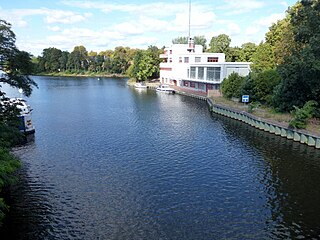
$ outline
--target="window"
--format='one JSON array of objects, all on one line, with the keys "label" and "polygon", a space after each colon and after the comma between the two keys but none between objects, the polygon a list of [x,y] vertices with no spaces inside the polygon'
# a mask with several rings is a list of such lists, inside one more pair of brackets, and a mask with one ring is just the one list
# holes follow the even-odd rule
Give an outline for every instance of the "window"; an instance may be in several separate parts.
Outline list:
[{"label": "window", "polygon": [[189,57],[184,57],[184,61],[185,63],[189,63]]},{"label": "window", "polygon": [[207,62],[218,62],[218,57],[208,57]]},{"label": "window", "polygon": [[182,57],[179,57],[179,63],[182,63]]},{"label": "window", "polygon": [[220,67],[208,67],[207,70],[207,80],[210,81],[219,81],[220,79]]},{"label": "window", "polygon": [[204,67],[198,67],[198,79],[203,80],[204,78]]},{"label": "window", "polygon": [[195,79],[196,77],[196,67],[191,67],[190,70],[190,77],[191,79]]},{"label": "window", "polygon": [[169,62],[171,63],[172,62],[172,58],[169,58]]},{"label": "window", "polygon": [[169,54],[172,54],[172,50],[168,51],[171,53]]},{"label": "window", "polygon": [[191,88],[195,88],[195,83],[194,82],[190,82],[190,86]]},{"label": "window", "polygon": [[195,62],[201,62],[201,57],[195,57]]}]

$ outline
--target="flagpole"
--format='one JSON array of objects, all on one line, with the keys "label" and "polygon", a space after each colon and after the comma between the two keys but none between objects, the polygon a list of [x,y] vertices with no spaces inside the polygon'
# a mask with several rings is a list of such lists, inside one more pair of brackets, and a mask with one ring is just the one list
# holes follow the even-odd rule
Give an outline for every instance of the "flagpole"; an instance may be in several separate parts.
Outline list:
[{"label": "flagpole", "polygon": [[188,38],[190,38],[190,33],[191,19],[191,0],[189,0],[189,27],[188,34]]}]

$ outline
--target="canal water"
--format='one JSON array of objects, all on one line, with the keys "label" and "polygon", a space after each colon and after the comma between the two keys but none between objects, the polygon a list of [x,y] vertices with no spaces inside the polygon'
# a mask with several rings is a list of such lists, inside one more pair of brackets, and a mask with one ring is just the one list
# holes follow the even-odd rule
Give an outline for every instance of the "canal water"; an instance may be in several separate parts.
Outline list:
[{"label": "canal water", "polygon": [[69,78],[33,77],[39,86],[29,100],[34,110],[33,116],[36,132],[34,142],[15,149],[14,153],[22,159],[23,167],[19,172],[20,182],[8,191],[8,200],[11,206],[9,214],[0,232],[2,239],[163,239],[320,239],[320,151],[259,131],[239,122],[220,116],[210,114],[205,102],[178,95],[157,94],[154,90],[141,91],[128,87],[125,79],[101,78]]}]

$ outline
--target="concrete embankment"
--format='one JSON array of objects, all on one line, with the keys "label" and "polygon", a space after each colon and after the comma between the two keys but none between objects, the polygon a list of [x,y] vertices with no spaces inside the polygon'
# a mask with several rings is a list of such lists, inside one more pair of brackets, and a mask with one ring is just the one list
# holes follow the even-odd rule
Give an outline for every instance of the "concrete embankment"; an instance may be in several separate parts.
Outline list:
[{"label": "concrete embankment", "polygon": [[269,122],[265,119],[261,119],[253,115],[243,111],[237,111],[237,110],[218,105],[213,103],[211,99],[207,99],[207,102],[211,111],[218,114],[231,118],[241,121],[254,127],[261,130],[292,140],[315,148],[320,149],[320,136],[316,136],[305,132],[294,129],[288,128],[279,124]]}]

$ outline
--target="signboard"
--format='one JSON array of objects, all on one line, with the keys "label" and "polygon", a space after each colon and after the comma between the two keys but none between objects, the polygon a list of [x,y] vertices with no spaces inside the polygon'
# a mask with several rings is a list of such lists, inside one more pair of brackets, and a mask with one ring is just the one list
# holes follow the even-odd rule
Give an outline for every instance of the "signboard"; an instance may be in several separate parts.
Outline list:
[{"label": "signboard", "polygon": [[249,95],[242,95],[242,102],[244,103],[248,103],[249,101]]}]

